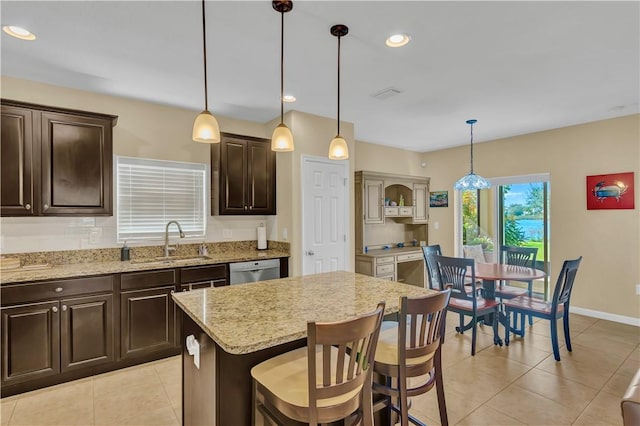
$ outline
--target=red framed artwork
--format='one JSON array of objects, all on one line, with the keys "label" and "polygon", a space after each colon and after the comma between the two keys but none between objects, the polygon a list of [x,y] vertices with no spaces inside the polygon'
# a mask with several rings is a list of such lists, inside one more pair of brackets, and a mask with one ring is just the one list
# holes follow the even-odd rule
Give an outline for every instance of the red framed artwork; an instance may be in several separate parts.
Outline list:
[{"label": "red framed artwork", "polygon": [[602,209],[634,209],[634,172],[612,174],[596,175],[586,177],[586,188],[587,210]]}]

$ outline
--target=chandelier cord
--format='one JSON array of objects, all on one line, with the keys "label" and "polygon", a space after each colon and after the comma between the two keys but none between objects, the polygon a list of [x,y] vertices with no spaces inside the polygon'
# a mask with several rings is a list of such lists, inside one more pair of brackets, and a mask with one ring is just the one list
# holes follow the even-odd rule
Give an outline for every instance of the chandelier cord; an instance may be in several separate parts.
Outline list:
[{"label": "chandelier cord", "polygon": [[472,174],[474,173],[473,168],[473,123],[470,124],[471,128],[470,132],[471,138],[470,157],[470,173]]}]

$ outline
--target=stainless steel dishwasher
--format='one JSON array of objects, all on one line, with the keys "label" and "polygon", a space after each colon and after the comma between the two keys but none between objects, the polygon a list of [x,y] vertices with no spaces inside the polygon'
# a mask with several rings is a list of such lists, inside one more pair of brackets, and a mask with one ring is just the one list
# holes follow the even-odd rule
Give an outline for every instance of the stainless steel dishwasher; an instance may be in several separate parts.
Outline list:
[{"label": "stainless steel dishwasher", "polygon": [[229,264],[230,278],[230,285],[252,282],[274,279],[280,278],[280,259],[269,259],[266,260],[231,263]]}]

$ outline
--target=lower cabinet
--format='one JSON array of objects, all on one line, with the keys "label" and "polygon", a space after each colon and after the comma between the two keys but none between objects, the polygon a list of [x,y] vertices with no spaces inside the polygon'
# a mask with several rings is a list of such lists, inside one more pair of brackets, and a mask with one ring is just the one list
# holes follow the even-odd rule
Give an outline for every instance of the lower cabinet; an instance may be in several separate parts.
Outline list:
[{"label": "lower cabinet", "polygon": [[107,294],[4,307],[1,308],[2,338],[2,385],[18,383],[77,369],[114,361],[113,295]]},{"label": "lower cabinet", "polygon": [[120,293],[121,315],[120,333],[121,358],[136,357],[175,347],[176,342],[175,325],[175,308],[171,296],[174,291],[174,285],[135,291],[124,291]]},{"label": "lower cabinet", "polygon": [[60,370],[60,352],[59,301],[48,301],[46,302],[20,305],[1,308],[2,344],[2,370],[1,377],[3,386],[58,374]]}]

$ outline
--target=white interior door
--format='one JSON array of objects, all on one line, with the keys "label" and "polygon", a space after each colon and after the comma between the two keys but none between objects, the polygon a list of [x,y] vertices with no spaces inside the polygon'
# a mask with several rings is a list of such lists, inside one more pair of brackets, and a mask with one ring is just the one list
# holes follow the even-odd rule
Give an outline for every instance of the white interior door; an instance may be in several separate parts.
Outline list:
[{"label": "white interior door", "polygon": [[303,258],[302,275],[341,270],[345,269],[347,250],[348,205],[347,207],[348,163],[345,161],[336,161],[318,157],[312,157],[304,156],[302,160],[302,172],[303,178],[302,193],[303,205],[302,220],[303,238],[302,242]]}]

